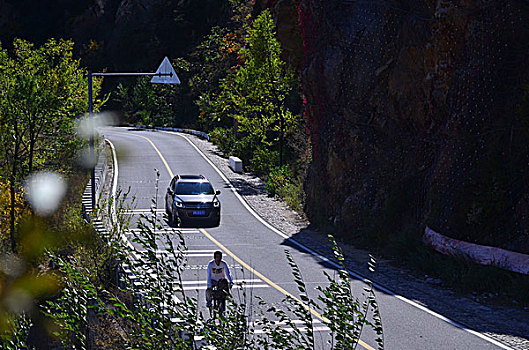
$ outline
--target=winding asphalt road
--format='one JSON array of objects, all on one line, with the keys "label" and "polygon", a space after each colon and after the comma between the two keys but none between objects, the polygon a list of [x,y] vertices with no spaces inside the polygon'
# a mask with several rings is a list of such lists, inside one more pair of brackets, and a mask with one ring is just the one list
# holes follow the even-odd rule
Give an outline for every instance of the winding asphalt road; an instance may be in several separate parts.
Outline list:
[{"label": "winding asphalt road", "polygon": [[[184,287],[203,303],[206,275],[206,266],[215,250],[224,250],[224,259],[229,265],[234,279],[239,282],[244,281],[248,299],[257,294],[269,303],[280,306],[286,294],[299,295],[284,250],[288,249],[301,270],[310,295],[315,299],[318,294],[316,286],[325,286],[327,282],[323,272],[334,275],[337,268],[325,258],[308,252],[291,240],[272,229],[253,214],[232,188],[228,181],[183,134],[169,132],[123,128],[105,128],[100,131],[116,147],[119,173],[118,187],[125,190],[130,187],[131,193],[136,196],[134,214],[148,213],[155,191],[156,177],[155,168],[160,172],[158,199],[158,211],[163,214],[165,192],[173,174],[202,174],[208,178],[215,188],[221,190],[222,215],[220,227],[194,227],[182,229],[189,251],[188,260],[189,266],[184,275]],[[377,289],[376,294],[382,317],[386,349],[510,349],[504,345],[481,334],[458,325],[413,302],[397,296],[385,289]],[[320,348],[326,348],[325,342],[328,337],[328,330],[319,314],[313,310],[317,339]],[[370,349],[376,348],[374,332],[366,328],[359,348]],[[361,280],[353,279],[352,285],[355,295],[360,296],[365,285]]]}]

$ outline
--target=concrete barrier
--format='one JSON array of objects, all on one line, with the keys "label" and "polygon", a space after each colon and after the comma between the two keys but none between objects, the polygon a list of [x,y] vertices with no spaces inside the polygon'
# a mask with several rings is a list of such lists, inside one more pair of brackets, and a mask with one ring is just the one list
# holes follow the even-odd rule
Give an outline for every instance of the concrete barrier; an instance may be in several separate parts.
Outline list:
[{"label": "concrete barrier", "polygon": [[229,158],[229,163],[230,167],[234,172],[241,173],[243,172],[243,169],[242,160],[237,157],[231,156]]}]

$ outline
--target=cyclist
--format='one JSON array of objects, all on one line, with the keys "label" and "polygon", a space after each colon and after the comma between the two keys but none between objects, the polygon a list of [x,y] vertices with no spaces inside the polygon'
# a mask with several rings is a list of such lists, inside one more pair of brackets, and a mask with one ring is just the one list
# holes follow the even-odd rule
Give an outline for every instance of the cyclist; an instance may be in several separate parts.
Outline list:
[{"label": "cyclist", "polygon": [[207,308],[211,307],[212,295],[212,287],[216,285],[220,279],[225,279],[229,281],[230,287],[234,284],[228,266],[222,259],[222,251],[215,251],[213,255],[214,259],[208,263],[207,272],[207,281],[206,298]]}]

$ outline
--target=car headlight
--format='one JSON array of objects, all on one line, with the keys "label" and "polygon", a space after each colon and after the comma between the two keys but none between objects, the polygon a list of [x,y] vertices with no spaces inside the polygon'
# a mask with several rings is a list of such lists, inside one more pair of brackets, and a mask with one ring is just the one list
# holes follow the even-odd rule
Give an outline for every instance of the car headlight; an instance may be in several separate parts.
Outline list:
[{"label": "car headlight", "polygon": [[184,206],[182,202],[176,201],[174,202],[176,207],[181,208]]},{"label": "car headlight", "polygon": [[217,200],[216,199],[213,203],[213,206],[216,207],[220,207],[220,202]]}]

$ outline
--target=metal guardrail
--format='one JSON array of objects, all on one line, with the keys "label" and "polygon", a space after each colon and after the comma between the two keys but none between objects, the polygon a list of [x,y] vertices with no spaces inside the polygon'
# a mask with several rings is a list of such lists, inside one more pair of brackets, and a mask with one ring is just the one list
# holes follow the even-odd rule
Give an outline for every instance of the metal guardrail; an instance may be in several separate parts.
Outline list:
[{"label": "metal guardrail", "polygon": [[[95,167],[95,190],[96,198],[95,197],[96,206],[99,201],[105,182],[108,170],[106,147],[103,139],[97,148],[98,152],[98,159],[97,163]],[[91,214],[93,211],[91,200],[91,185],[90,181],[89,181],[83,193],[82,208],[82,213],[83,217],[87,222],[91,222]]]},{"label": "metal guardrail", "polygon": [[151,127],[143,125],[129,125],[140,129],[153,129],[158,130],[171,131],[185,133],[194,135],[210,141],[210,137],[207,133],[191,129],[178,128],[164,127]]}]

